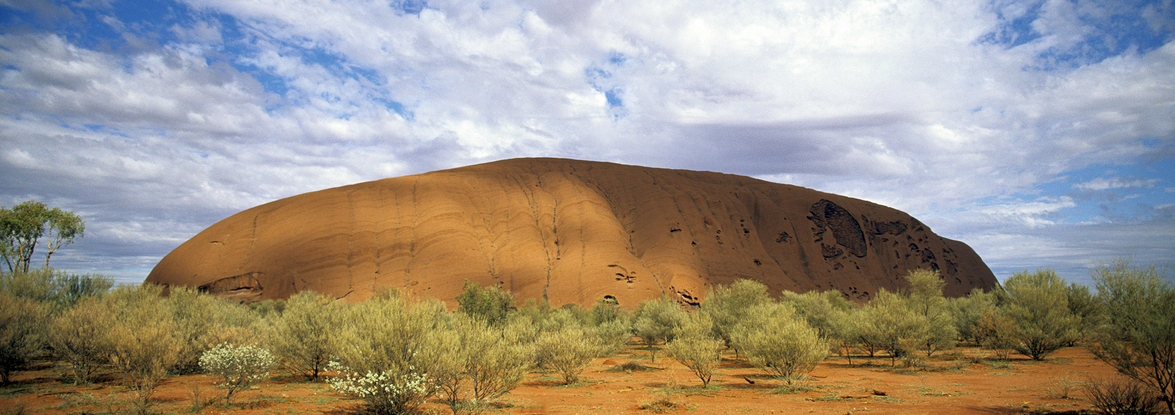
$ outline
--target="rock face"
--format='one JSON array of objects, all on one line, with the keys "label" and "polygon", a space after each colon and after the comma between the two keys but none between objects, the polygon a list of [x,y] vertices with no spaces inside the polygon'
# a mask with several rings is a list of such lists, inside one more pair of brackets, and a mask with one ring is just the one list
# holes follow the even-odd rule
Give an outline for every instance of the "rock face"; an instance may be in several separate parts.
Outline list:
[{"label": "rock face", "polygon": [[626,308],[667,293],[687,304],[699,304],[708,286],[749,278],[765,283],[776,296],[781,291],[837,290],[852,301],[866,301],[880,289],[897,290],[909,269],[938,269],[945,280],[947,296],[961,296],[974,288],[991,289],[997,282],[992,272],[966,244],[937,236],[910,215],[881,205],[804,188],[719,173],[659,169],[560,159],[519,159],[356,184],[303,194],[248,209],[214,224],[171,252],[153,269],[146,281],[171,286],[186,286],[244,301],[284,298],[307,289],[357,301],[386,285],[453,304],[465,280],[508,289],[519,299],[544,298],[556,306],[568,303],[586,305],[610,295]]}]

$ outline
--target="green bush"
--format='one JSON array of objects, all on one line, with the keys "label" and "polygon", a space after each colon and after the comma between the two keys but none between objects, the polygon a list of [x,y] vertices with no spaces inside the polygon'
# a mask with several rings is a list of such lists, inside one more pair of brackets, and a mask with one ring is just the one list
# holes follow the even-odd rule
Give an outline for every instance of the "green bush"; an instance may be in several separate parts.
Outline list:
[{"label": "green bush", "polygon": [[253,326],[257,320],[256,315],[250,311],[248,307],[233,303],[184,287],[171,287],[166,297],[166,305],[175,326],[175,334],[179,340],[181,347],[177,360],[170,370],[179,373],[192,373],[199,369],[199,357],[205,352],[222,343],[232,343],[236,344],[254,341],[258,336]]},{"label": "green bush", "polygon": [[986,311],[996,307],[995,294],[975,288],[966,297],[952,298],[948,300],[948,308],[955,319],[955,327],[959,337],[963,341],[973,341],[981,345],[983,340],[976,336],[975,329],[980,319]]},{"label": "green bush", "polygon": [[829,354],[830,347],[826,340],[820,337],[818,331],[807,324],[805,320],[797,316],[789,305],[770,303],[751,307],[745,321],[736,326],[732,334],[732,339],[737,348],[743,352],[751,364],[773,375],[783,377],[790,383],[794,378],[807,374]]},{"label": "green bush", "polygon": [[713,337],[712,333],[713,321],[706,313],[691,313],[682,325],[676,329],[674,340],[666,344],[666,353],[672,358],[688,368],[702,381],[703,387],[707,387],[714,373],[720,362],[720,352],[723,347],[723,342]]},{"label": "green bush", "polygon": [[492,328],[482,321],[474,319],[460,313],[451,315],[446,327],[438,330],[438,348],[448,351],[431,372],[443,394],[443,399],[456,414],[466,409],[478,413],[490,400],[498,398],[517,387],[525,377],[534,362],[534,348],[531,344],[518,342],[522,336],[510,331],[523,329],[520,324],[509,323],[503,328]]},{"label": "green bush", "polygon": [[1074,342],[1080,334],[1080,319],[1070,311],[1068,303],[1069,292],[1066,283],[1053,270],[1043,269],[1033,273],[1019,272],[1008,278],[1003,287],[1001,312],[1015,323],[1017,330],[1015,351],[1036,360],[1042,360],[1053,352]]},{"label": "green bush", "polygon": [[822,292],[811,291],[800,294],[784,290],[778,302],[791,305],[798,315],[806,320],[809,325],[818,330],[821,336],[827,338],[833,338],[836,330],[836,320],[841,312],[851,309],[853,305],[842,297],[841,292],[834,290],[829,290]]},{"label": "green bush", "polygon": [[915,311],[905,297],[882,289],[866,306],[863,310],[860,326],[862,342],[878,349],[886,351],[891,359],[891,365],[896,365],[896,359],[903,358],[916,351],[915,348],[929,337],[929,325],[926,316]]},{"label": "green bush", "polygon": [[729,286],[717,285],[708,290],[701,306],[701,311],[708,313],[714,322],[713,330],[716,337],[721,338],[728,347],[733,347],[731,332],[740,322],[744,321],[749,309],[756,305],[768,303],[772,301],[768,293],[766,285],[753,280],[741,279]]},{"label": "green bush", "polygon": [[207,373],[220,378],[216,386],[226,390],[225,403],[227,407],[234,393],[249,387],[267,377],[269,369],[275,364],[275,360],[268,350],[254,345],[236,345],[228,343],[223,343],[203,353],[199,359],[200,368]]},{"label": "green bush", "polygon": [[993,308],[985,311],[978,320],[973,330],[974,335],[979,339],[982,346],[995,352],[998,359],[1006,360],[1011,352],[1018,344],[1018,329],[1014,322],[998,310]]},{"label": "green bush", "polygon": [[927,324],[924,337],[907,339],[914,348],[926,352],[926,356],[930,357],[934,352],[954,347],[958,333],[955,324],[955,320],[947,302],[942,293],[945,283],[938,271],[924,270],[911,270],[904,278],[910,286],[909,290],[906,294],[906,301],[915,313],[924,316]]},{"label": "green bush", "polygon": [[633,331],[647,347],[650,352],[651,361],[655,361],[655,345],[673,340],[674,330],[683,323],[686,315],[675,300],[666,297],[654,300],[648,300],[640,303],[635,313],[633,324]]},{"label": "green bush", "polygon": [[341,329],[333,339],[332,347],[337,358],[329,367],[339,372],[341,376],[330,380],[332,387],[339,392],[366,400],[370,411],[383,414],[397,414],[412,411],[437,392],[436,380],[429,375],[448,351],[438,347],[437,325],[445,312],[444,305],[434,300],[412,303],[396,292],[387,292],[373,297],[366,302],[348,307],[343,313]]},{"label": "green bush", "polygon": [[464,291],[456,297],[458,304],[458,311],[482,320],[488,324],[497,326],[505,323],[508,314],[514,306],[514,298],[512,294],[495,286],[491,286],[483,288],[476,283],[466,280],[464,286]]},{"label": "green bush", "polygon": [[162,287],[145,284],[135,287],[121,285],[104,298],[104,302],[111,311],[114,323],[109,326],[110,349],[107,354],[115,367],[123,376],[123,382],[136,393],[138,404],[146,406],[158,383],[179,360],[184,346],[181,338],[176,334],[177,326],[165,301],[161,296]]},{"label": "green bush", "polygon": [[406,371],[394,371],[388,370],[376,372],[371,371],[360,372],[333,360],[328,368],[342,375],[328,380],[332,388],[340,393],[365,400],[371,413],[382,415],[411,413],[430,396],[435,392],[435,385],[428,375],[412,366],[405,367]]},{"label": "green bush", "polygon": [[1169,279],[1164,277],[1155,266],[1135,267],[1126,260],[1118,260],[1110,264],[1099,265],[1092,273],[1105,314],[1106,322],[1105,328],[1091,346],[1092,351],[1102,360],[1114,367],[1120,373],[1144,385],[1165,402],[1169,413],[1175,413],[1175,289]]},{"label": "green bush", "polygon": [[0,275],[0,293],[6,293],[11,296],[33,300],[48,306],[54,311],[64,310],[74,305],[83,298],[105,294],[113,285],[113,278],[106,276],[85,274],[79,275],[47,268],[9,274]]},{"label": "green bush", "polygon": [[115,324],[111,310],[98,298],[86,298],[53,319],[49,336],[49,343],[52,347],[55,355],[70,367],[74,380],[74,384],[88,383],[97,367],[101,364],[107,362],[112,340],[108,332],[109,328]]},{"label": "green bush", "polygon": [[267,344],[283,365],[293,373],[304,375],[313,381],[324,371],[333,353],[333,337],[341,323],[341,305],[330,298],[312,291],[302,291],[290,297],[287,301],[283,313],[270,315],[268,320],[272,322],[267,338]]},{"label": "green bush", "polygon": [[44,342],[44,322],[48,314],[46,308],[38,302],[24,298],[19,298],[6,294],[0,294],[0,379],[6,384],[10,382],[11,375],[25,367],[32,357],[42,349]]},{"label": "green bush", "polygon": [[598,343],[597,339],[578,327],[566,327],[561,330],[541,333],[535,343],[535,349],[536,359],[546,367],[555,371],[562,376],[565,384],[575,383],[592,360],[600,355],[601,347]]}]

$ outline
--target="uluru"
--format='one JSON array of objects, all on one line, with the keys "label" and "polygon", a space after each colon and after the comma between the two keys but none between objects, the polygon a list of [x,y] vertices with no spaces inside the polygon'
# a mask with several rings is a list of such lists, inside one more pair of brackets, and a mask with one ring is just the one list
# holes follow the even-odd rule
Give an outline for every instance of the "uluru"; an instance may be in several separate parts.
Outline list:
[{"label": "uluru", "polygon": [[149,274],[146,283],[190,287],[243,302],[285,298],[305,289],[360,302],[382,287],[394,287],[417,296],[438,298],[451,304],[466,280],[511,291],[517,299],[545,299],[555,306],[571,303],[587,305],[608,296],[627,309],[646,299],[669,295],[686,305],[699,305],[708,287],[748,278],[766,284],[773,295],[787,291],[836,290],[851,301],[866,301],[880,289],[901,290],[905,273],[915,269],[939,270],[948,296],[962,296],[974,288],[989,289],[997,285],[994,274],[965,243],[938,236],[911,215],[878,204],[800,187],[722,173],[652,168],[600,162],[539,158],[509,160],[355,184],[297,195],[245,210],[212,225],[167,254]]}]

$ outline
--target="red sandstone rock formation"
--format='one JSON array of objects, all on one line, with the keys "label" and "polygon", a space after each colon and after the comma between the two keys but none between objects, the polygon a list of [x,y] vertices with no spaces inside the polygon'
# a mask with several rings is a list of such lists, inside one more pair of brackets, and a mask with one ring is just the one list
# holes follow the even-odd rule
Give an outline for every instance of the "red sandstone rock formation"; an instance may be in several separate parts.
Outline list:
[{"label": "red sandstone rock formation", "polygon": [[279,200],[240,212],[209,227],[171,252],[151,272],[146,282],[191,287],[245,301],[283,298],[307,289],[353,300],[364,300],[379,287],[388,286],[453,303],[465,280],[502,287],[520,298],[547,298],[555,307],[569,302],[589,306],[597,299],[612,295],[626,308],[667,293],[686,303],[699,304],[708,286],[749,278],[765,283],[772,292],[836,289],[855,302],[868,299],[880,289],[897,290],[909,269],[927,268],[940,270],[949,296],[960,296],[975,288],[991,289],[997,282],[992,272],[966,244],[937,236],[910,215],[881,205],[804,188],[720,173],[659,169],[595,162],[555,159],[516,159],[322,190]]}]

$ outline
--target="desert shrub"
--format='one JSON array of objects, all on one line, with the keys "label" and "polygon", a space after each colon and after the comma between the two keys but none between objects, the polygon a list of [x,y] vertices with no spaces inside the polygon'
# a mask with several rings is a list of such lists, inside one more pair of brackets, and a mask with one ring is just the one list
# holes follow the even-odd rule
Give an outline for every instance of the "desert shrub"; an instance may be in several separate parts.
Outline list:
[{"label": "desert shrub", "polygon": [[436,392],[436,382],[429,374],[447,351],[437,347],[437,326],[444,311],[444,305],[434,300],[414,303],[394,292],[384,292],[363,303],[350,306],[344,310],[340,331],[332,339],[332,347],[337,358],[328,368],[339,372],[341,376],[330,379],[332,387],[339,392],[365,400],[372,413],[397,414],[412,411]]},{"label": "desert shrub", "polygon": [[1149,392],[1147,387],[1136,382],[1116,380],[1108,381],[1095,380],[1086,383],[1083,387],[1086,396],[1094,407],[1101,413],[1109,415],[1150,415],[1160,413],[1159,406],[1160,398]]},{"label": "desert shrub", "polygon": [[1088,286],[1071,282],[1067,290],[1067,301],[1070,313],[1079,320],[1078,331],[1075,341],[1068,344],[1068,346],[1075,345],[1076,340],[1095,338],[1097,331],[1105,321],[1103,305],[1100,300],[1093,294]]},{"label": "desert shrub", "polygon": [[145,284],[135,287],[119,286],[104,298],[104,302],[111,311],[114,320],[108,331],[111,341],[108,355],[115,368],[122,374],[124,384],[135,392],[140,405],[146,405],[158,382],[179,359],[183,345],[176,333],[176,325],[161,293],[161,287]]},{"label": "desert shrub", "polygon": [[265,300],[251,303],[248,305],[250,310],[262,318],[268,318],[280,315],[284,312],[287,304],[287,300]]},{"label": "desert shrub", "polygon": [[681,325],[685,318],[685,313],[675,301],[667,296],[654,300],[649,300],[641,302],[636,309],[633,324],[633,332],[650,351],[651,361],[655,361],[655,345],[672,340],[675,328]]},{"label": "desert shrub", "polygon": [[829,354],[829,346],[826,340],[822,339],[817,331],[796,315],[789,305],[769,303],[751,307],[745,321],[737,326],[732,333],[732,339],[737,348],[743,352],[751,364],[773,375],[786,378],[789,382],[796,377],[807,374]]},{"label": "desert shrub", "polygon": [[1080,319],[1071,313],[1068,304],[1068,288],[1063,280],[1053,270],[1042,269],[1033,273],[1019,272],[1008,278],[1003,285],[1001,312],[1015,323],[1017,330],[1015,351],[1036,360],[1042,360],[1053,352],[1075,341],[1080,333]]},{"label": "desert shrub", "polygon": [[371,413],[380,414],[402,414],[412,412],[430,396],[436,392],[434,383],[427,374],[410,365],[402,372],[384,371],[378,372],[358,372],[333,360],[329,365],[330,370],[340,373],[342,375],[328,380],[334,390],[344,394],[365,400]]},{"label": "desert shrub", "polygon": [[976,336],[975,328],[979,320],[987,310],[996,308],[995,294],[986,292],[976,287],[964,297],[948,299],[948,309],[954,318],[956,330],[960,339],[964,341],[973,341],[977,344],[982,344],[982,339]]},{"label": "desert shrub", "polygon": [[713,323],[710,317],[704,313],[692,313],[685,319],[684,324],[678,327],[673,340],[666,345],[666,353],[672,358],[688,368],[702,381],[703,387],[707,387],[714,373],[720,362],[720,352],[723,347],[723,342],[713,337],[712,332]]},{"label": "desert shrub", "polygon": [[512,294],[495,286],[482,288],[477,283],[466,280],[463,292],[456,297],[458,304],[458,311],[482,320],[491,325],[501,325],[505,323],[508,314],[514,306],[514,298]]},{"label": "desert shrub", "polygon": [[225,401],[226,406],[230,404],[231,396],[235,393],[261,381],[268,376],[269,369],[276,363],[274,358],[266,349],[253,345],[236,345],[228,343],[223,343],[203,353],[199,359],[200,369],[220,379],[215,386],[226,390]]},{"label": "desert shrub", "polygon": [[0,294],[0,379],[4,383],[9,383],[12,374],[24,368],[33,356],[42,349],[44,342],[44,321],[49,313],[41,303],[25,298],[19,298],[6,294]]},{"label": "desert shrub", "polygon": [[1018,344],[1018,330],[1014,322],[1009,318],[1005,316],[997,309],[989,308],[981,315],[973,329],[974,335],[980,340],[983,347],[994,351],[998,359],[1007,360],[1011,352]]},{"label": "desert shrub", "polygon": [[839,313],[852,308],[852,304],[843,298],[840,292],[835,290],[827,290],[823,292],[810,291],[800,294],[789,291],[783,291],[779,302],[791,305],[799,317],[804,318],[809,325],[817,330],[822,337],[832,338],[836,329],[835,322]]},{"label": "desert shrub", "polygon": [[0,275],[0,293],[5,293],[14,297],[32,300],[46,305],[54,311],[66,309],[85,297],[103,294],[113,286],[113,278],[106,276],[85,274],[81,275],[69,273],[48,268]]},{"label": "desert shrub", "polygon": [[111,339],[107,329],[114,324],[112,311],[99,298],[84,298],[75,305],[53,319],[49,333],[49,342],[56,357],[62,360],[70,367],[75,385],[89,382],[96,368],[108,360],[107,355],[111,348]]},{"label": "desert shrub", "polygon": [[926,356],[930,357],[936,351],[952,348],[955,344],[957,335],[954,316],[950,311],[948,304],[942,293],[945,283],[938,271],[920,269],[911,271],[904,276],[910,290],[905,294],[907,303],[915,313],[924,316],[927,324],[924,337],[906,339],[914,349],[926,352]]},{"label": "desert shrub", "polygon": [[748,311],[752,306],[772,302],[765,285],[754,280],[741,279],[728,286],[717,285],[708,290],[700,310],[709,314],[714,323],[713,331],[716,336],[724,341],[727,347],[732,347],[731,331],[742,321],[744,321]]},{"label": "desert shrub", "polygon": [[531,298],[524,300],[522,305],[510,311],[507,317],[508,319],[518,319],[522,318],[530,320],[533,324],[543,320],[547,313],[551,312],[551,308],[549,302],[544,299],[537,299]]},{"label": "desert shrub", "polygon": [[891,365],[897,365],[895,360],[915,351],[916,346],[926,342],[929,335],[929,323],[926,316],[915,311],[905,297],[882,289],[867,305],[864,309],[859,327],[861,339],[863,343],[887,352],[891,359]]},{"label": "desert shrub", "polygon": [[1147,387],[1165,402],[1169,413],[1175,413],[1175,289],[1169,279],[1165,278],[1155,266],[1141,267],[1132,266],[1127,260],[1118,260],[1110,264],[1102,264],[1093,270],[1093,276],[1102,304],[1105,308],[1106,325],[1091,347],[1096,356],[1112,366],[1120,373]]},{"label": "desert shrub", "polygon": [[179,373],[191,373],[199,370],[199,358],[203,353],[224,342],[237,343],[245,340],[239,328],[248,321],[228,321],[247,319],[248,311],[246,307],[230,303],[186,287],[171,287],[166,298],[166,306],[175,327],[175,333],[180,343],[180,351],[176,362],[170,370]]},{"label": "desert shrub", "polygon": [[100,296],[108,292],[114,286],[114,279],[109,276],[90,274],[59,273],[55,275],[57,288],[55,297],[58,309],[66,309],[73,306],[83,299]]},{"label": "desert shrub", "polygon": [[617,353],[627,345],[632,336],[629,320],[625,318],[617,318],[619,319],[601,323],[593,327],[588,328],[589,333],[596,338],[601,348],[600,353],[601,356],[609,356]]},{"label": "desert shrub", "polygon": [[438,332],[437,345],[448,352],[438,362],[432,374],[444,396],[443,400],[457,413],[467,410],[478,413],[490,400],[498,398],[517,387],[528,372],[534,359],[534,347],[530,344],[522,344],[517,341],[517,336],[508,331],[520,328],[518,324],[509,324],[503,329],[493,328],[480,321],[459,313],[452,315],[446,327]]},{"label": "desert shrub", "polygon": [[340,322],[341,305],[330,298],[312,291],[302,291],[290,297],[286,303],[285,311],[278,315],[273,315],[268,319],[273,322],[269,329],[266,343],[283,365],[293,373],[305,375],[312,380],[316,380],[321,372],[325,370],[332,353],[332,339]]},{"label": "desert shrub", "polygon": [[543,315],[541,320],[535,322],[539,332],[559,331],[566,328],[577,327],[583,328],[586,324],[576,313],[569,309],[565,308],[559,308],[548,312]]},{"label": "desert shrub", "polygon": [[601,298],[596,301],[590,311],[592,323],[597,326],[619,320],[626,320],[628,316],[626,312],[620,308],[618,302],[613,298]]},{"label": "desert shrub", "polygon": [[854,307],[844,310],[836,310],[832,315],[830,336],[828,340],[835,343],[834,345],[837,353],[847,358],[849,364],[852,365],[852,352],[860,346],[860,329],[857,320],[861,318],[862,312],[860,308]]},{"label": "desert shrub", "polygon": [[575,383],[591,361],[600,355],[601,348],[594,337],[579,327],[568,327],[561,330],[541,333],[534,344],[536,357],[547,368],[555,371],[562,376],[565,384]]}]

